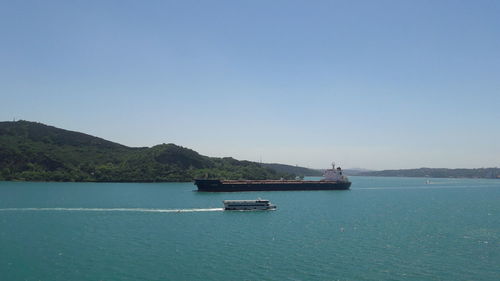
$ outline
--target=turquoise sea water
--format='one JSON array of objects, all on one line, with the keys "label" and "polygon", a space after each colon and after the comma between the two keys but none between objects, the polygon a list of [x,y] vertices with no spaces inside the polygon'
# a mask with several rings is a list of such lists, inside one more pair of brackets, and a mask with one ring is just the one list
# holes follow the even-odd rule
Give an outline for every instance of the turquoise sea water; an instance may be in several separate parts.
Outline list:
[{"label": "turquoise sea water", "polygon": [[[192,183],[131,184],[117,183],[44,183],[0,182],[0,280],[267,280],[500,280],[500,180],[460,179],[431,179],[431,184],[425,184],[426,179],[412,178],[350,177],[353,182],[351,191],[308,191],[229,193],[197,193]],[[279,207],[276,211],[258,212],[226,212],[220,210],[223,199],[254,199],[258,197],[269,199]]]}]

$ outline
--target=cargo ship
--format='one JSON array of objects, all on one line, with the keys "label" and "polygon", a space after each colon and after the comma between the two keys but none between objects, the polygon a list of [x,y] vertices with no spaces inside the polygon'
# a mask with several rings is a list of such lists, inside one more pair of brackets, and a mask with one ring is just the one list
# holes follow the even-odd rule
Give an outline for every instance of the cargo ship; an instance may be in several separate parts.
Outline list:
[{"label": "cargo ship", "polygon": [[256,200],[224,200],[223,202],[224,206],[224,210],[238,210],[242,211],[255,210],[275,210],[276,206],[270,203],[270,201],[265,199],[260,199],[260,198]]},{"label": "cargo ship", "polygon": [[340,167],[335,168],[335,164],[332,164],[332,169],[327,169],[324,174],[324,178],[318,181],[304,180],[231,180],[209,179],[196,179],[194,183],[197,187],[198,191],[207,192],[232,192],[255,191],[284,191],[307,190],[346,190],[350,188],[351,183],[345,175]]}]

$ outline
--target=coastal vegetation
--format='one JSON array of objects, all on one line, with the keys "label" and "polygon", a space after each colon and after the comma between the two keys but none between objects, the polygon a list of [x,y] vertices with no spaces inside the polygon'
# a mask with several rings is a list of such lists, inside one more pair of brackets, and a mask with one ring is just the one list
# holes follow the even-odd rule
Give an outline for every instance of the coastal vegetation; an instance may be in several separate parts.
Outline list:
[{"label": "coastal vegetation", "polygon": [[319,170],[311,169],[298,166],[287,165],[283,164],[271,163],[262,163],[261,165],[268,168],[272,169],[278,172],[289,174],[294,174],[304,176],[322,176],[323,172]]},{"label": "coastal vegetation", "polygon": [[162,144],[151,147],[129,147],[82,133],[65,130],[35,122],[23,121],[15,122],[0,122],[0,180],[39,181],[78,181],[101,182],[151,182],[190,181],[196,178],[253,179],[266,179],[295,178],[298,174],[280,171],[249,161],[240,161],[229,157],[219,158],[203,156],[193,150],[173,144]]}]

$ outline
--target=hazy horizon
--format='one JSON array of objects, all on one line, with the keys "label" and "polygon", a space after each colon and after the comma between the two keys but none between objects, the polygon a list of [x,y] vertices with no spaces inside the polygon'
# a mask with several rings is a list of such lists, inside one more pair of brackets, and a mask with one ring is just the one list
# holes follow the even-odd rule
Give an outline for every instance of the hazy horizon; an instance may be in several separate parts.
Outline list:
[{"label": "hazy horizon", "polygon": [[151,146],[163,143],[172,143],[192,149],[204,155],[326,169],[334,161],[345,168],[358,167],[374,170],[418,168],[475,168],[500,166],[500,132],[497,128],[500,114],[500,2],[496,1],[235,1],[217,1],[203,2],[189,1],[81,1],[13,1],[0,3],[0,63],[0,120],[23,119],[92,135],[129,146]]}]

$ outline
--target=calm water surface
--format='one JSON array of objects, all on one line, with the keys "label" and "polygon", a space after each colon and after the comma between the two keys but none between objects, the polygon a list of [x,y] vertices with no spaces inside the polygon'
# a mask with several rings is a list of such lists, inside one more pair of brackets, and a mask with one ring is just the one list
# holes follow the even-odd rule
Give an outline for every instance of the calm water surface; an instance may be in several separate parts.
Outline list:
[{"label": "calm water surface", "polygon": [[[353,184],[351,191],[308,191],[229,193],[197,193],[192,183],[137,184],[81,183],[40,183],[0,182],[0,280],[281,280],[500,280],[500,180],[458,179],[431,179],[431,184],[425,184],[426,179],[408,178],[351,177]],[[220,210],[223,199],[254,199],[258,197],[269,199],[278,206],[278,211],[258,212],[225,212]]]}]

